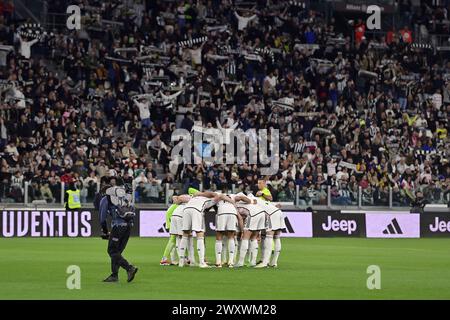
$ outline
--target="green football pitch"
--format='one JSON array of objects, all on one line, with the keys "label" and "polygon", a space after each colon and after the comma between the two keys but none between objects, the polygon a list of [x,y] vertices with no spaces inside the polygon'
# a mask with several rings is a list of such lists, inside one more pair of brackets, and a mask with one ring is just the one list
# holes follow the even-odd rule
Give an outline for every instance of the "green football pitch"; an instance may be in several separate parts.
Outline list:
[{"label": "green football pitch", "polygon": [[[106,251],[107,242],[101,239],[63,238],[51,238],[43,239],[21,238],[8,239],[2,238],[0,242],[0,299],[271,299],[450,299],[450,239],[386,239],[322,238],[302,239],[284,238],[278,269],[253,269],[248,267],[237,269],[210,269],[167,267],[158,266],[166,239],[156,238],[131,238],[124,256],[140,269],[134,282],[127,284],[125,271],[121,270],[119,283],[102,283],[101,280],[109,274],[109,261]],[[66,286],[69,265],[78,265],[81,271],[81,289],[68,290]],[[379,265],[381,273],[381,290],[368,290],[367,285],[369,265]],[[214,238],[207,238],[207,261],[214,261]]]}]

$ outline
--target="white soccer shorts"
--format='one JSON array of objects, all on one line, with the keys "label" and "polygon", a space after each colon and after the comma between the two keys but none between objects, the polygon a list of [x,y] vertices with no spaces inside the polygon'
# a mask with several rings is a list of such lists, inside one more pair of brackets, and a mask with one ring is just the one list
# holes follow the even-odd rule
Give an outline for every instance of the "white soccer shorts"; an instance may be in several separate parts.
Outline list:
[{"label": "white soccer shorts", "polygon": [[262,211],[253,216],[249,215],[245,221],[244,230],[257,231],[263,230],[266,229],[266,213]]},{"label": "white soccer shorts", "polygon": [[170,229],[170,234],[173,235],[183,235],[183,220],[182,216],[181,216],[175,215],[177,216],[172,216],[171,220]]},{"label": "white soccer shorts", "polygon": [[205,232],[205,228],[204,213],[192,207],[188,207],[183,210],[183,216],[182,231],[186,231]]},{"label": "white soccer shorts", "polygon": [[236,214],[230,213],[224,213],[220,214],[216,214],[216,231],[237,231],[236,227],[238,223],[238,220]]},{"label": "white soccer shorts", "polygon": [[275,231],[280,230],[286,228],[284,217],[284,215],[281,210],[278,210],[267,216],[267,230],[270,231]]}]

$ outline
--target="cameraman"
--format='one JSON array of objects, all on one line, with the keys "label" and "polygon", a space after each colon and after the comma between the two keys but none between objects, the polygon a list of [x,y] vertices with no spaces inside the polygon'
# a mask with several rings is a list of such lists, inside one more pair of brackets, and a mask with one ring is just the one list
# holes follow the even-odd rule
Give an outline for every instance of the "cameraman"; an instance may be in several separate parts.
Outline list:
[{"label": "cameraman", "polygon": [[[132,282],[138,269],[129,263],[122,255],[130,236],[131,227],[133,226],[133,218],[122,214],[124,210],[128,212],[132,210],[131,203],[132,191],[129,185],[123,186],[111,187],[106,190],[104,195],[100,201],[99,210],[100,223],[102,228],[102,239],[108,239],[108,253],[111,259],[111,275],[104,280],[104,282],[117,282],[119,269],[120,267],[124,268],[127,272],[128,277],[127,282]],[[106,219],[108,214],[113,218],[111,223],[112,227],[111,233],[108,232]]]},{"label": "cameraman", "polygon": [[422,192],[418,191],[416,192],[416,196],[415,198],[411,203],[412,208],[410,212],[413,213],[424,213],[424,208],[427,203],[428,205],[428,202],[424,197]]}]

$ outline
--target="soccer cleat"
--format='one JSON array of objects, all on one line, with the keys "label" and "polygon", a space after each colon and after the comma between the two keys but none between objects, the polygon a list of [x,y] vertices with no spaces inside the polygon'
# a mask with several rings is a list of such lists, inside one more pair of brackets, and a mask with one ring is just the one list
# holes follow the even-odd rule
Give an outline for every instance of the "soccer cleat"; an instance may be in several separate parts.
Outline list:
[{"label": "soccer cleat", "polygon": [[202,263],[204,264],[199,264],[199,268],[211,268],[211,266],[210,266],[206,263]]},{"label": "soccer cleat", "polygon": [[268,268],[268,265],[266,264],[260,263],[256,265],[255,268]]},{"label": "soccer cleat", "polygon": [[234,265],[234,268],[240,268],[244,266],[245,265],[241,264],[238,263]]},{"label": "soccer cleat", "polygon": [[269,266],[274,268],[278,268],[278,265],[276,264],[270,264]]},{"label": "soccer cleat", "polygon": [[254,266],[255,268],[256,264],[249,263],[248,266],[249,267],[253,268]]},{"label": "soccer cleat", "polygon": [[177,266],[179,264],[178,261],[174,261],[169,264],[172,266]]},{"label": "soccer cleat", "polygon": [[222,268],[222,264],[217,264],[216,262],[215,267],[218,268]]},{"label": "soccer cleat", "polygon": [[117,276],[109,275],[111,276],[108,276],[105,280],[104,278],[103,282],[118,282],[118,280],[119,280]]},{"label": "soccer cleat", "polygon": [[234,264],[228,264],[228,268],[234,268]]},{"label": "soccer cleat", "polygon": [[133,281],[134,278],[138,270],[139,269],[133,266],[131,266],[131,268],[127,271],[128,277],[127,282],[129,282]]},{"label": "soccer cleat", "polygon": [[160,265],[163,266],[167,266],[171,264],[167,259],[163,259],[160,261]]}]

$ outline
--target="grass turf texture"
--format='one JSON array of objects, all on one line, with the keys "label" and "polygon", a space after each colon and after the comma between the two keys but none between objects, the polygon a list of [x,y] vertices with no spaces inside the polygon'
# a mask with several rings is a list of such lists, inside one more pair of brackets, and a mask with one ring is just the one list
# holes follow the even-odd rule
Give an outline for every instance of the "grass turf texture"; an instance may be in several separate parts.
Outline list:
[{"label": "grass turf texture", "polygon": [[[4,239],[0,240],[0,299],[450,299],[450,239],[380,239],[324,238],[302,239],[284,238],[278,269],[210,269],[167,267],[158,266],[167,239],[157,238],[131,238],[124,256],[140,268],[134,282],[127,284],[125,271],[120,270],[120,283],[101,283],[102,279],[109,275],[109,261],[106,251],[107,242],[99,239],[65,238],[42,239],[22,238]],[[381,271],[381,290],[368,290],[366,286],[368,265],[380,265]],[[68,265],[78,265],[81,269],[81,290],[67,290],[66,285]],[[207,259],[212,262],[214,258],[214,238],[207,238]]]}]

